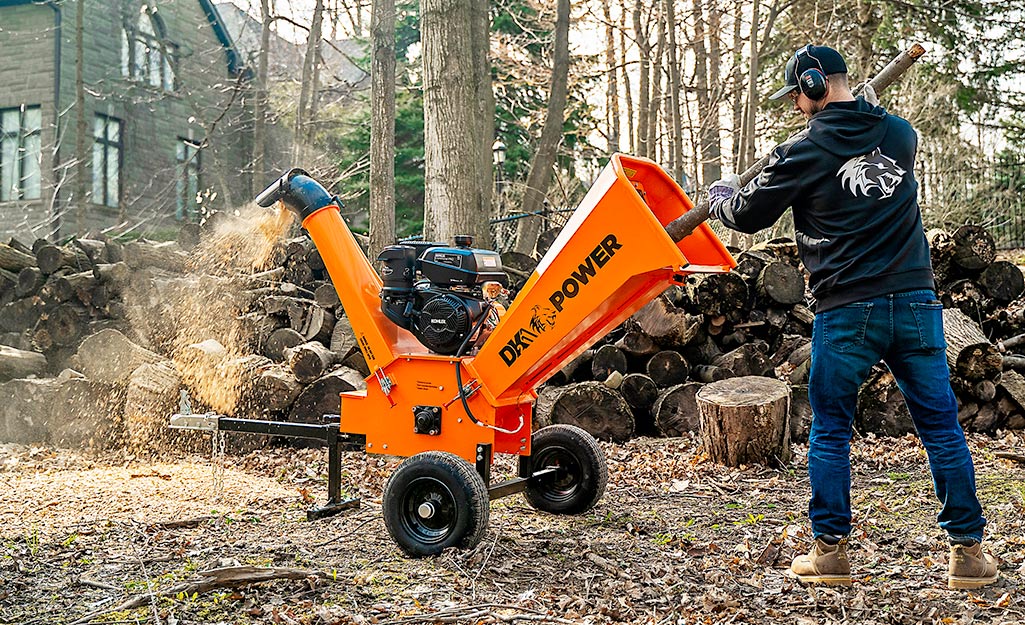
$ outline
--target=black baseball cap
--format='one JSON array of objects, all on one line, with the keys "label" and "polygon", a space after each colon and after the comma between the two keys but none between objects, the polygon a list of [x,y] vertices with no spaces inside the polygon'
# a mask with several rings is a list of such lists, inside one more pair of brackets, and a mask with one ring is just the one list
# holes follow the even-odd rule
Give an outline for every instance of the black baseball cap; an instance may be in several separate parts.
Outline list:
[{"label": "black baseball cap", "polygon": [[842,56],[835,49],[825,46],[806,45],[798,50],[788,62],[785,69],[785,85],[771,96],[771,100],[779,99],[798,88],[798,78],[801,74],[810,69],[818,69],[826,75],[841,73],[847,73],[848,69]]}]

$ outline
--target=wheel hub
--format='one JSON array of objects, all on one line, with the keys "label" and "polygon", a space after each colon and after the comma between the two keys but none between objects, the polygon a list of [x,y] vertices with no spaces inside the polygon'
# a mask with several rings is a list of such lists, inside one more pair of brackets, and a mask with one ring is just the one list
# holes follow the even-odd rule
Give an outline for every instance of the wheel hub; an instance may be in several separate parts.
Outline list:
[{"label": "wheel hub", "polygon": [[429,519],[433,517],[436,511],[433,502],[425,501],[418,506],[417,511],[418,515],[423,519]]}]

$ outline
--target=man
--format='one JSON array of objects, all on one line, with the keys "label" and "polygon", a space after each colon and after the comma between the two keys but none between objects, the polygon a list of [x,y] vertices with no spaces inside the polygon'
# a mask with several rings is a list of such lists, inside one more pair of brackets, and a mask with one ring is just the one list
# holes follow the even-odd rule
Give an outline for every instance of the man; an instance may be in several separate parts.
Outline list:
[{"label": "man", "polygon": [[770,98],[787,97],[808,120],[807,128],[774,149],[763,172],[741,190],[734,174],[709,188],[710,217],[737,231],[752,233],[771,226],[790,206],[801,258],[810,275],[809,285],[816,302],[808,396],[814,413],[807,459],[812,494],[808,509],[815,541],[808,554],[796,557],[790,569],[802,582],[845,585],[851,581],[846,546],[851,527],[849,451],[858,389],[875,363],[884,361],[896,379],[928,455],[937,495],[942,505],[938,523],[951,537],[948,585],[952,588],[977,588],[997,581],[996,561],[980,547],[985,523],[976,493],[973,463],[957,417],[957,404],[950,386],[942,324],[942,306],[936,297],[928,247],[917,202],[917,185],[913,172],[917,138],[910,123],[851,93],[844,58],[833,48],[809,45],[798,50],[785,67],[785,85]]}]

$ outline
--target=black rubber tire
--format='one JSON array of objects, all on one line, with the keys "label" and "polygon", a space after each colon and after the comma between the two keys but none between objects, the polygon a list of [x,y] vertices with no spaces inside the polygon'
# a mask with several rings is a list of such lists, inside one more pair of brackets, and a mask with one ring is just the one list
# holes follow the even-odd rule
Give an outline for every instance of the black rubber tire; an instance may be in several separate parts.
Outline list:
[{"label": "black rubber tire", "polygon": [[[490,508],[488,490],[481,477],[471,464],[462,458],[447,452],[427,451],[406,459],[390,477],[383,492],[382,503],[384,519],[389,533],[404,553],[412,557],[436,556],[448,547],[471,548],[480,542],[488,525]],[[422,516],[418,511],[422,504],[428,504],[433,508],[429,517]]]},{"label": "black rubber tire", "polygon": [[543,479],[530,483],[524,493],[527,502],[536,509],[556,514],[572,515],[588,511],[598,502],[604,493],[608,480],[608,469],[604,455],[594,437],[579,427],[563,424],[556,424],[538,430],[532,435],[531,454],[534,472],[553,466],[559,469],[555,478]]}]

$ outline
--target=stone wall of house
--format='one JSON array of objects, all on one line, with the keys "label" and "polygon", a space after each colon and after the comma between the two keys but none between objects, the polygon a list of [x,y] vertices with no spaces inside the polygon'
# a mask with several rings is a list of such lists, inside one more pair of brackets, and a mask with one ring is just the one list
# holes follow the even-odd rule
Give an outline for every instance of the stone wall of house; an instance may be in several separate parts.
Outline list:
[{"label": "stone wall of house", "polygon": [[0,97],[0,110],[24,106],[40,106],[42,122],[40,162],[44,180],[41,196],[38,200],[0,202],[0,240],[5,241],[13,236],[29,242],[50,231],[50,204],[52,185],[47,183],[47,175],[52,166],[50,146],[54,145],[55,95],[55,48],[58,19],[54,9],[42,5],[29,4],[0,8]]},{"label": "stone wall of house", "polygon": [[[49,125],[49,139],[44,138],[44,187],[60,181],[60,190],[54,211],[61,222],[57,239],[83,232],[107,231],[112,234],[128,232],[160,237],[172,236],[176,228],[177,147],[184,138],[204,146],[200,154],[200,182],[211,208],[235,207],[249,200],[250,185],[247,165],[251,151],[250,82],[229,71],[229,56],[198,0],[158,0],[155,4],[165,39],[176,48],[176,86],[170,90],[124,77],[122,55],[124,19],[139,20],[141,0],[124,0],[124,9],[104,0],[85,0],[83,72],[86,89],[85,202],[78,202],[84,187],[78,184],[76,150],[78,118],[75,108],[76,68],[75,3],[63,3],[61,13],[60,113],[54,134],[53,9],[38,5],[0,6],[0,50],[0,80],[5,79],[18,63],[49,65],[48,73],[31,68],[0,97],[26,102],[48,96],[50,106],[43,110],[44,126]],[[121,200],[115,208],[92,202],[94,119],[99,113],[122,121]],[[19,230],[19,238],[31,239],[44,234],[40,231],[25,233],[9,216],[17,211],[0,204],[0,237]],[[61,137],[56,159],[47,162],[54,135]]]}]

